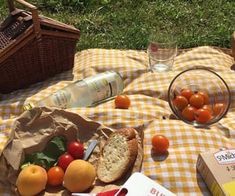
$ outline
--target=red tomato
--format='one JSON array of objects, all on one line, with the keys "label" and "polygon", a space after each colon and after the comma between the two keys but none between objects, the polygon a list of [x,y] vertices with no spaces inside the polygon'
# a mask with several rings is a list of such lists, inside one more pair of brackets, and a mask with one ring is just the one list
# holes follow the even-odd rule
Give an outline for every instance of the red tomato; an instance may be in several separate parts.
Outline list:
[{"label": "red tomato", "polygon": [[188,104],[188,102],[187,98],[183,97],[185,96],[177,95],[173,101],[173,103],[179,110],[183,110]]},{"label": "red tomato", "polygon": [[165,136],[161,135],[154,135],[152,138],[152,145],[154,152],[158,154],[162,154],[166,153],[169,147],[169,141]]},{"label": "red tomato", "polygon": [[126,95],[118,95],[117,97],[116,95],[115,102],[115,107],[121,109],[128,109],[130,106],[131,102],[128,96]]},{"label": "red tomato", "polygon": [[216,103],[213,107],[213,113],[215,116],[219,115],[224,111],[225,107],[226,106],[222,103]]},{"label": "red tomato", "polygon": [[68,166],[74,159],[70,154],[66,153],[64,154],[59,157],[57,165],[63,169],[65,172]]},{"label": "red tomato", "polygon": [[185,97],[185,99],[186,97],[189,102],[190,98],[193,94],[193,92],[189,89],[183,89],[180,93],[180,95]]},{"label": "red tomato", "polygon": [[195,113],[197,109],[196,108],[191,106],[187,106],[182,112],[182,114],[183,118],[184,118],[189,121],[191,121],[195,120]]},{"label": "red tomato", "polygon": [[200,108],[202,109],[198,109],[195,113],[195,117],[196,121],[200,123],[204,123],[208,122],[211,118],[212,117],[210,111]]},{"label": "red tomato", "polygon": [[51,167],[48,171],[47,174],[48,178],[47,183],[52,186],[57,186],[62,184],[64,175],[64,172],[62,168],[57,166],[53,166],[55,167]]},{"label": "red tomato", "polygon": [[67,148],[67,152],[75,159],[82,159],[84,155],[84,148],[83,144],[77,141],[73,141],[69,143]]},{"label": "red tomato", "polygon": [[189,101],[190,105],[198,109],[199,108],[201,108],[204,104],[204,97],[202,95],[198,94],[195,94],[191,96]]},{"label": "red tomato", "polygon": [[209,96],[206,92],[202,91],[200,91],[196,94],[202,95],[204,99],[204,104],[209,104],[210,100],[209,101]]}]

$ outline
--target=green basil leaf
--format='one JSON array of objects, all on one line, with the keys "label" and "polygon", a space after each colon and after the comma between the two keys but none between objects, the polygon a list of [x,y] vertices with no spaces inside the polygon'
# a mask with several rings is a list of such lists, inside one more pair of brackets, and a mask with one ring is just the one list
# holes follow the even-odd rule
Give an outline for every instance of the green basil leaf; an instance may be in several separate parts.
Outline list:
[{"label": "green basil leaf", "polygon": [[27,165],[28,164],[34,164],[39,165],[45,168],[46,169],[48,169],[54,165],[57,161],[60,155],[62,155],[66,150],[66,138],[62,136],[57,136],[48,142],[48,143],[43,151],[44,152],[36,152],[31,154],[27,154],[25,157],[25,161],[24,162],[21,166],[21,168]]},{"label": "green basil leaf", "polygon": [[54,158],[48,156],[42,152],[40,152],[35,154],[34,164],[39,165],[45,168],[46,169],[47,169],[54,165],[54,163],[58,160]]},{"label": "green basil leaf", "polygon": [[46,147],[43,152],[48,156],[55,159],[59,159],[57,158],[66,151],[66,141],[65,137],[61,136],[57,136],[55,137],[50,141],[48,143]]}]

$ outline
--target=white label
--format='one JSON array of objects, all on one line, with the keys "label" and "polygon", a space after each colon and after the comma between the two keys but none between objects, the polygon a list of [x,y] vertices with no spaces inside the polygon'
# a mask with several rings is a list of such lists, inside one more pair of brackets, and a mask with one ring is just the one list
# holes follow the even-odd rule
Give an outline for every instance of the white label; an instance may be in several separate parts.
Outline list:
[{"label": "white label", "polygon": [[235,149],[228,149],[230,150],[225,150],[217,152],[214,155],[215,159],[219,162],[218,163],[223,165],[224,164],[231,164],[235,163]]},{"label": "white label", "polygon": [[103,100],[107,98],[111,97],[112,93],[112,87],[110,83],[105,79],[103,78],[98,79],[100,80],[88,80],[84,79],[85,82],[87,83],[88,87],[94,96],[92,97],[93,103]]},{"label": "white label", "polygon": [[62,108],[67,108],[71,98],[71,94],[67,91],[64,90],[60,90],[58,91],[52,95],[52,101],[54,105]]}]

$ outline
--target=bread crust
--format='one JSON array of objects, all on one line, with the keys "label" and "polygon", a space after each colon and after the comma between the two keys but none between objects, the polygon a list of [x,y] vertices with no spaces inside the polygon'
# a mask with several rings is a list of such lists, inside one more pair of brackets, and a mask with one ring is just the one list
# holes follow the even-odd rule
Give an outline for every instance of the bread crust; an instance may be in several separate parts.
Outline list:
[{"label": "bread crust", "polygon": [[[111,134],[107,141],[106,142],[101,152],[101,155],[98,162],[97,171],[97,175],[99,179],[103,182],[108,183],[115,181],[121,178],[133,165],[136,159],[138,152],[138,143],[137,134],[138,134],[136,130],[132,128],[124,128],[118,130]],[[107,166],[107,159],[114,155],[112,154],[113,155],[108,154],[108,155],[104,153],[106,149],[110,147],[110,144],[114,143],[117,136],[123,138],[124,142],[122,144],[127,146],[118,146],[118,148],[127,148],[127,157],[124,157],[124,161],[121,166],[117,168],[113,167],[114,169],[111,171],[106,170]],[[126,156],[120,153],[119,149],[115,149],[117,150],[119,154],[117,155],[122,156]],[[108,167],[112,166],[110,163]]]}]

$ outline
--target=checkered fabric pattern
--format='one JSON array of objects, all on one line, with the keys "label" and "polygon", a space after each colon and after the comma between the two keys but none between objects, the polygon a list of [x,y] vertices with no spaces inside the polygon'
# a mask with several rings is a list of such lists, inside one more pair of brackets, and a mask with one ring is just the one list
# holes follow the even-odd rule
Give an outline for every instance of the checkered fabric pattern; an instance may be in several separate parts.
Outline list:
[{"label": "checkered fabric pattern", "polygon": [[[130,97],[131,101],[131,106],[128,110],[119,109],[115,109],[113,100],[108,101],[95,107],[87,108],[73,108],[68,110],[88,117],[105,125],[113,128],[130,127],[141,128],[144,132],[144,158],[142,168],[142,172],[171,191],[179,195],[211,195],[200,176],[196,171],[196,162],[198,154],[202,152],[227,147],[235,146],[235,73],[230,68],[234,61],[232,57],[210,47],[197,47],[177,56],[172,71],[163,73],[153,73],[148,70],[148,58],[145,51],[124,50],[89,49],[76,54],[75,65],[73,70],[61,74],[46,81],[32,85],[29,89],[19,90],[7,95],[3,95],[0,104],[0,153],[1,153],[11,133],[11,126],[15,119],[22,111],[22,107],[24,103],[37,101],[64,87],[75,80],[84,78],[108,70],[118,71],[122,75],[125,84],[124,93]],[[183,70],[194,67],[195,66],[202,66],[210,68],[218,73],[226,82],[230,89],[232,97],[232,103],[227,116],[207,129],[195,128],[179,120],[174,120],[169,118],[172,112],[167,101],[167,93],[169,85],[173,78]],[[162,134],[169,138],[170,143],[169,154],[160,158],[155,156],[151,151],[151,139],[154,134]],[[7,190],[0,186],[0,195],[7,194]],[[208,85],[209,83],[205,77],[204,86]]]}]

